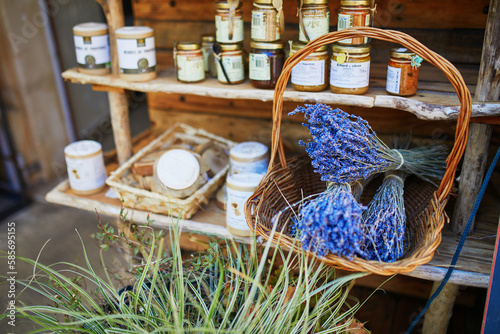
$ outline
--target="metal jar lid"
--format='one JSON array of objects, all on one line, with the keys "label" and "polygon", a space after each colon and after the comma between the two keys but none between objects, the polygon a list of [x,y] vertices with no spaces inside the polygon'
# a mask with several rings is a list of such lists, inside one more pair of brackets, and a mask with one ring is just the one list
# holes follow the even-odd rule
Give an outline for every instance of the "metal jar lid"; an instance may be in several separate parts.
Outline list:
[{"label": "metal jar lid", "polygon": [[221,50],[222,51],[237,51],[242,49],[242,44],[240,43],[236,43],[232,44],[220,44]]},{"label": "metal jar lid", "polygon": [[215,37],[212,35],[202,35],[201,37],[201,41],[204,42],[209,43],[213,43],[215,41]]},{"label": "metal jar lid", "polygon": [[198,50],[200,49],[200,45],[198,42],[190,41],[186,41],[184,42],[179,42],[176,46],[177,50],[186,51],[193,51]]},{"label": "metal jar lid", "polygon": [[254,4],[267,5],[271,5],[273,4],[273,0],[254,0]]},{"label": "metal jar lid", "polygon": [[[230,8],[229,2],[227,1],[219,1],[215,3],[215,5],[216,9],[220,9],[229,10]],[[239,9],[242,7],[242,3],[241,0],[236,8]]]},{"label": "metal jar lid", "polygon": [[411,57],[415,56],[415,54],[414,52],[403,47],[399,47],[401,48],[392,48],[391,51],[390,55],[392,58],[396,58],[401,59],[411,60]]},{"label": "metal jar lid", "polygon": [[370,53],[371,48],[369,44],[365,44],[354,46],[345,45],[333,44],[332,47],[332,51],[336,53],[360,54]]},{"label": "metal jar lid", "polygon": [[370,0],[341,0],[340,3],[341,6],[369,6],[370,4]]},{"label": "metal jar lid", "polygon": [[[307,44],[300,42],[291,42],[291,51],[297,52],[298,51],[305,47]],[[326,52],[328,48],[325,44],[314,51],[313,53],[323,53],[325,50]]]},{"label": "metal jar lid", "polygon": [[326,5],[328,4],[328,0],[303,0],[303,5],[308,5],[315,4],[322,5]]},{"label": "metal jar lid", "polygon": [[256,42],[252,41],[250,44],[251,48],[260,49],[270,49],[274,50],[278,49],[282,49],[284,48],[284,44],[281,42],[268,42],[270,43],[262,42]]}]

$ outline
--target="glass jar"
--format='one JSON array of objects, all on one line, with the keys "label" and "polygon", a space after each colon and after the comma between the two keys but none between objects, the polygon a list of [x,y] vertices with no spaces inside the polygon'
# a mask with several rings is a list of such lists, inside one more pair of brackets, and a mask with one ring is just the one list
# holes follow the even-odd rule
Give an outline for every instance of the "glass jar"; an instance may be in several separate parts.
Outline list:
[{"label": "glass jar", "polygon": [[[371,17],[370,0],[342,0],[340,3],[340,8],[338,16],[338,21],[337,30],[340,31],[347,28],[353,27],[364,26],[369,27],[371,24]],[[368,43],[368,37],[355,37],[353,38],[345,39],[338,42],[340,44],[353,45],[357,45],[364,44]]]},{"label": "glass jar", "polygon": [[[328,6],[328,0],[303,0],[303,4],[299,11],[299,41],[306,43],[329,32],[330,12]],[[306,30],[307,36],[304,33],[303,28]]]},{"label": "glass jar", "polygon": [[103,23],[88,22],[79,24],[73,27],[73,31],[76,57],[79,72],[89,74],[102,75],[109,74],[111,65],[108,29],[107,24]]},{"label": "glass jar", "polygon": [[261,42],[251,42],[251,49],[249,57],[249,77],[251,85],[257,88],[274,89],[277,81],[281,73],[285,60],[284,44],[280,42],[267,43]]},{"label": "glass jar", "polygon": [[391,51],[388,66],[386,86],[386,91],[391,94],[402,96],[407,96],[414,95],[417,90],[419,71],[422,59],[413,52],[405,48],[393,48]]},{"label": "glass jar", "polygon": [[204,61],[202,52],[199,43],[195,42],[181,42],[176,45],[176,49],[174,53],[177,71],[177,79],[182,82],[189,83],[198,82],[204,80],[205,78]]},{"label": "glass jar", "polygon": [[[244,64],[243,53],[241,44],[221,44],[221,48],[220,57],[222,64],[231,84],[235,84],[242,83],[245,78]],[[219,82],[224,84],[228,83],[224,73],[221,67],[220,62],[217,62],[217,77]]]},{"label": "glass jar", "polygon": [[370,45],[366,44],[357,46],[349,46],[334,44],[332,46],[332,50],[330,78],[330,87],[332,92],[340,94],[363,94],[367,92],[369,87],[370,55]]},{"label": "glass jar", "polygon": [[[209,73],[213,73],[209,70],[211,66],[215,66],[215,63],[211,64],[209,61],[209,56],[211,52],[212,54],[213,48],[213,46],[215,42],[215,37],[211,35],[202,35],[201,38],[201,50],[203,55],[205,72]],[[212,70],[216,72],[216,69]]]},{"label": "glass jar", "polygon": [[252,13],[251,28],[251,39],[255,41],[272,42],[280,39],[279,17],[277,9],[273,5],[273,0],[254,0]]},{"label": "glass jar", "polygon": [[241,9],[241,2],[235,7],[233,9],[227,1],[220,1],[215,3],[216,9],[215,21],[216,29],[216,41],[219,43],[236,43],[244,41],[244,26],[243,17]]},{"label": "glass jar", "polygon": [[[295,90],[315,92],[325,90],[328,86],[328,71],[329,59],[327,46],[322,46],[314,52],[309,55],[292,68],[291,75],[291,80],[292,86]],[[291,46],[290,57],[306,45],[302,43],[294,43]]]}]

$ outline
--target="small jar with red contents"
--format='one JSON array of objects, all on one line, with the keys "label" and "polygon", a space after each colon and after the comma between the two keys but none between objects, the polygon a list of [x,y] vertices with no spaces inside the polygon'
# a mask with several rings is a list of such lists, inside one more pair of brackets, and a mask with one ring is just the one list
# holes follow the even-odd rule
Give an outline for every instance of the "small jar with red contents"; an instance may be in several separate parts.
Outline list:
[{"label": "small jar with red contents", "polygon": [[413,95],[417,92],[417,88],[419,72],[419,68],[423,59],[407,48],[392,48],[390,58],[388,65],[386,87],[386,91],[390,94],[401,96],[409,96]]}]

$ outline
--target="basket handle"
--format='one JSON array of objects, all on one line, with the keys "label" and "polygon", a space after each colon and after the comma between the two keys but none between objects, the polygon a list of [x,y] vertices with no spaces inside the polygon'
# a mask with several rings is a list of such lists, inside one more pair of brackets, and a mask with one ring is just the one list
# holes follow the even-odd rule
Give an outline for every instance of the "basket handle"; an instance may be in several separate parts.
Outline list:
[{"label": "basket handle", "polygon": [[304,47],[286,60],[281,74],[277,81],[273,101],[273,123],[270,161],[269,167],[273,167],[277,154],[282,167],[287,166],[280,130],[282,118],[283,100],[283,95],[293,67],[321,46],[333,43],[347,38],[358,37],[365,37],[397,43],[414,52],[431,64],[442,70],[455,89],[460,102],[460,108],[457,120],[454,145],[446,161],[447,165],[446,172],[436,193],[439,201],[443,201],[451,191],[456,170],[464,152],[467,141],[472,105],[471,95],[460,73],[453,64],[409,35],[402,32],[369,27],[356,27],[328,33],[310,42]]}]

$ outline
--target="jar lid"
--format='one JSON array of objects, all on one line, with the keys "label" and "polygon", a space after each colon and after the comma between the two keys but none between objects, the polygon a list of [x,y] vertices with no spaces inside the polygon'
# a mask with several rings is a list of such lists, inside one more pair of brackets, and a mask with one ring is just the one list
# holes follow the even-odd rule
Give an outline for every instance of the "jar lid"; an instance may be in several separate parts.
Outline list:
[{"label": "jar lid", "polygon": [[215,41],[215,37],[212,35],[202,35],[201,37],[201,41],[204,42],[213,42]]},{"label": "jar lid", "polygon": [[268,43],[262,42],[256,42],[252,41],[250,44],[251,48],[260,49],[282,49],[284,48],[284,44],[281,42],[272,42]]},{"label": "jar lid", "polygon": [[163,154],[158,160],[156,167],[156,174],[160,182],[167,188],[175,190],[182,190],[191,187],[198,179],[200,175],[200,164],[194,155],[189,151],[181,149],[172,149]]},{"label": "jar lid", "polygon": [[255,190],[264,176],[264,174],[250,173],[239,173],[229,176],[227,179],[227,188],[232,190],[239,191],[243,191],[250,192]]},{"label": "jar lid", "polygon": [[102,151],[102,147],[100,143],[90,140],[83,140],[81,141],[77,141],[67,145],[64,149],[65,156],[71,158],[88,158],[94,156],[98,154]]},{"label": "jar lid", "polygon": [[153,34],[153,29],[149,27],[143,26],[127,26],[115,30],[116,37],[119,38],[131,38],[129,39],[144,38],[151,37]]},{"label": "jar lid", "polygon": [[235,43],[233,44],[220,44],[221,50],[224,51],[232,51],[241,50],[242,48],[242,44],[240,43]]},{"label": "jar lid", "polygon": [[249,141],[247,142],[239,143],[230,149],[230,158],[233,160],[246,162],[257,161],[261,160],[265,158],[268,152],[268,147],[260,142]]},{"label": "jar lid", "polygon": [[76,34],[82,34],[89,35],[90,32],[91,34],[92,35],[102,35],[107,34],[108,30],[108,27],[106,23],[90,22],[86,22],[88,23],[82,23],[74,26],[73,29],[73,33]]},{"label": "jar lid", "polygon": [[[228,1],[219,1],[215,3],[215,4],[216,9],[230,9],[230,6]],[[237,9],[242,7],[242,3],[240,0],[239,2],[236,8],[238,8]]]},{"label": "jar lid", "polygon": [[254,0],[254,4],[262,4],[271,5],[273,4],[273,0]]},{"label": "jar lid", "polygon": [[303,4],[305,5],[312,4],[323,4],[327,5],[328,4],[328,0],[303,0]]},{"label": "jar lid", "polygon": [[370,4],[370,0],[341,0],[340,3],[341,7],[342,5],[349,6],[364,6],[362,5],[369,6]]},{"label": "jar lid", "polygon": [[[294,51],[298,51],[305,47],[307,45],[306,43],[298,42],[292,42],[291,45],[291,50]],[[327,51],[327,45],[323,45],[314,51],[315,52],[320,52]]]},{"label": "jar lid", "polygon": [[391,57],[404,59],[411,60],[411,57],[416,55],[415,54],[414,52],[403,47],[399,47],[401,48],[392,48],[391,51],[390,55]]},{"label": "jar lid", "polygon": [[192,41],[186,41],[184,42],[178,42],[176,46],[178,50],[183,50],[187,51],[196,50],[200,49],[200,46],[198,42]]},{"label": "jar lid", "polygon": [[355,46],[333,44],[332,47],[332,51],[338,53],[358,54],[369,53],[371,49],[370,45],[368,44],[363,44]]}]

